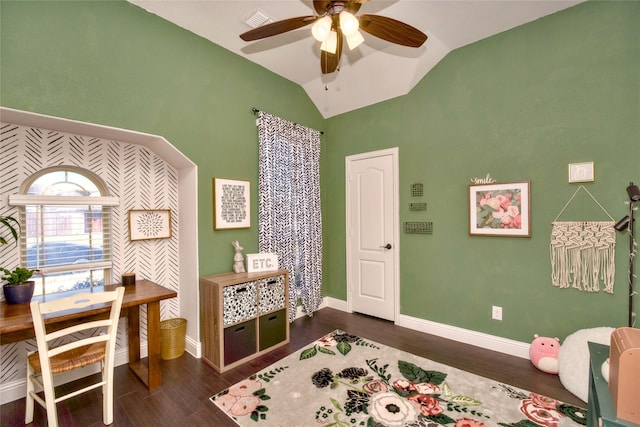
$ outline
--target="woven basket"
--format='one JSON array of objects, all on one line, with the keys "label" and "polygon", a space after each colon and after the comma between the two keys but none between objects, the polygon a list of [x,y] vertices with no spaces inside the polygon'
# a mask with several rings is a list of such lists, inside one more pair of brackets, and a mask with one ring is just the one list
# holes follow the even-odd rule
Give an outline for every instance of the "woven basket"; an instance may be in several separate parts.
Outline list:
[{"label": "woven basket", "polygon": [[161,341],[161,358],[164,360],[170,360],[182,356],[185,350],[185,340],[187,320],[183,318],[175,318],[161,321],[160,323]]}]

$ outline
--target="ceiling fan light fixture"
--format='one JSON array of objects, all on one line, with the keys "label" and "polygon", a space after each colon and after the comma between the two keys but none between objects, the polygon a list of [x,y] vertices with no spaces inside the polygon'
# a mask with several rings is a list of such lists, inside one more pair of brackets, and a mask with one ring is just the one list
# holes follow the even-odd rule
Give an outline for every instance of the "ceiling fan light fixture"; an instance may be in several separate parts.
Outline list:
[{"label": "ceiling fan light fixture", "polygon": [[358,31],[359,27],[359,21],[354,15],[344,10],[339,13],[340,24],[340,28],[345,36],[349,36],[354,34]]},{"label": "ceiling fan light fixture", "polygon": [[360,32],[356,30],[356,32],[346,37],[347,44],[350,50],[354,49],[364,42],[364,38]]},{"label": "ceiling fan light fixture", "polygon": [[324,42],[329,35],[331,31],[332,21],[329,16],[325,16],[317,20],[313,25],[311,30],[313,36],[317,41]]},{"label": "ceiling fan light fixture", "polygon": [[336,53],[337,47],[337,32],[333,30],[332,29],[329,33],[328,37],[322,42],[321,46],[321,50],[334,54]]}]

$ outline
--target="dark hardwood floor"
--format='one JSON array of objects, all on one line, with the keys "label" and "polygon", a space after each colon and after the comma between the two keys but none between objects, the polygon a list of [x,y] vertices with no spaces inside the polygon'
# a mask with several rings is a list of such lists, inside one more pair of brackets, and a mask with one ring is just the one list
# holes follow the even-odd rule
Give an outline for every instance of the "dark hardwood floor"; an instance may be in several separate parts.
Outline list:
[{"label": "dark hardwood floor", "polygon": [[[237,368],[220,374],[204,362],[186,353],[179,358],[162,362],[163,376],[163,386],[150,393],[141,381],[131,373],[126,365],[115,368],[114,426],[236,426],[208,398],[260,370],[337,328],[342,329],[356,335],[486,377],[583,407],[587,405],[562,387],[557,375],[546,374],[536,369],[528,360],[491,351],[399,327],[390,322],[358,314],[351,314],[332,309],[326,308],[316,313],[313,318],[298,318],[291,326],[291,340],[289,344]],[[102,426],[101,397],[99,391],[94,391],[57,404],[60,426]],[[0,423],[1,427],[24,426],[25,398],[0,406]],[[46,412],[36,403],[34,426],[46,426]],[[71,385],[80,384],[81,379]]]}]

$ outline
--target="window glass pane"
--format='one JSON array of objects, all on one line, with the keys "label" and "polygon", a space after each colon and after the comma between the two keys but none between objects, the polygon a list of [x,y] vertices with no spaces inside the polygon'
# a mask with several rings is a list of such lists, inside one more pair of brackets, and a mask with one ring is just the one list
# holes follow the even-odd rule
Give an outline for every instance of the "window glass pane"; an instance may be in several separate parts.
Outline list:
[{"label": "window glass pane", "polygon": [[44,289],[44,294],[50,294],[84,289],[89,290],[93,287],[104,286],[104,269],[95,269],[93,270],[82,270],[57,273],[51,273],[44,275],[34,275],[32,279],[36,282],[35,285],[34,295],[42,295]]},{"label": "window glass pane", "polygon": [[28,189],[27,194],[33,195],[60,196],[93,196],[98,197],[102,194],[93,181],[79,173],[71,171],[62,170],[47,173],[37,178]]},{"label": "window glass pane", "polygon": [[103,208],[99,206],[49,206],[31,205],[25,207],[26,229],[26,260],[28,268],[40,268],[50,266],[85,263],[106,260],[103,248],[105,244],[105,230],[103,218]]}]

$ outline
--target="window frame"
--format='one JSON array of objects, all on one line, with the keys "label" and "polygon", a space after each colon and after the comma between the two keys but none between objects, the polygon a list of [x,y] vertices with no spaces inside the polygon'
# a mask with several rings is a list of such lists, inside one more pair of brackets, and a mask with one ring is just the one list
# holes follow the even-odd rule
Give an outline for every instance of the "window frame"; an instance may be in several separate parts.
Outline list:
[{"label": "window frame", "polygon": [[[102,271],[104,285],[111,284],[113,264],[112,252],[111,207],[119,205],[119,199],[108,195],[108,188],[102,179],[90,171],[76,166],[63,165],[43,169],[33,174],[24,180],[20,188],[20,194],[9,195],[9,204],[19,207],[20,212],[19,219],[21,224],[20,255],[20,264],[26,267],[28,263],[27,256],[27,206],[34,206],[39,213],[48,207],[87,206],[86,212],[91,212],[92,207],[101,207],[102,230],[101,235],[106,243],[101,247],[103,260],[96,261],[92,260],[78,264],[49,265],[36,273],[41,282],[41,295],[48,295],[67,292],[67,290],[55,291],[47,290],[46,276],[64,273],[88,272],[90,280],[90,289],[94,287],[92,278],[95,271]],[[80,175],[92,183],[99,192],[101,196],[64,196],[27,194],[34,182],[45,175],[58,172],[68,172]],[[36,244],[49,242],[40,230],[36,235]]]}]

